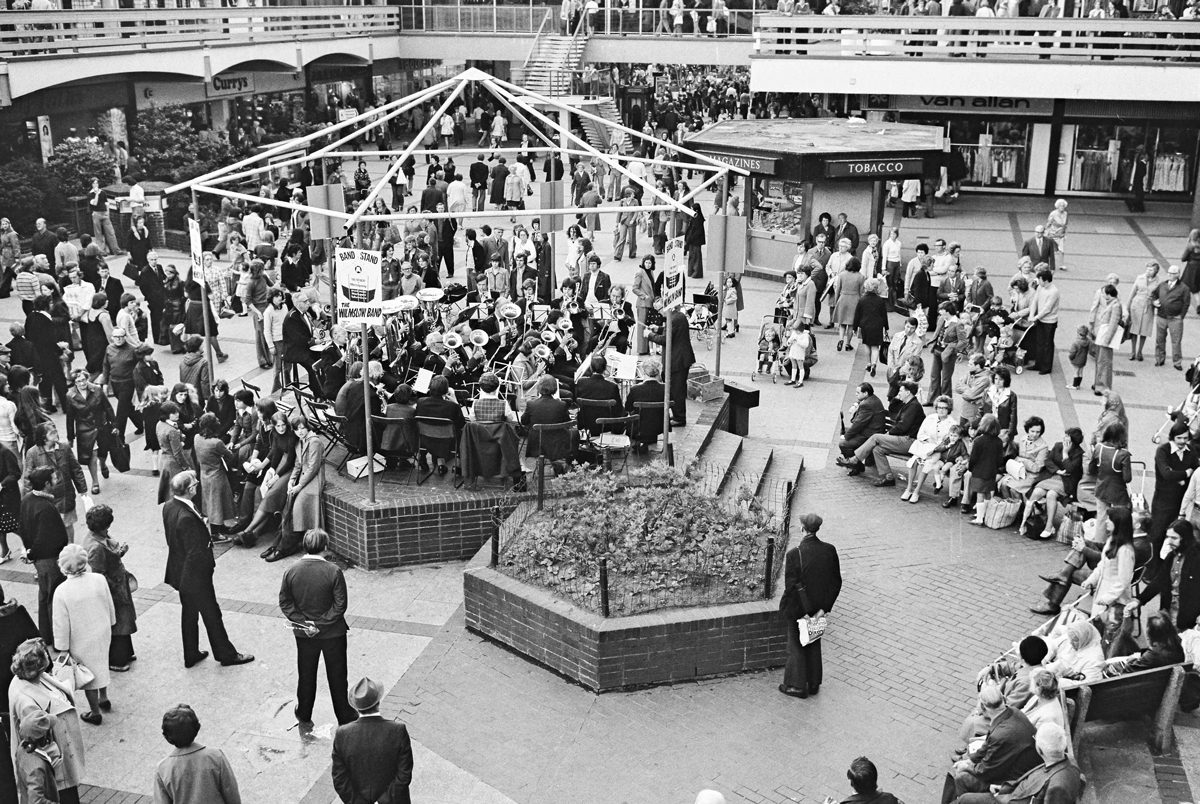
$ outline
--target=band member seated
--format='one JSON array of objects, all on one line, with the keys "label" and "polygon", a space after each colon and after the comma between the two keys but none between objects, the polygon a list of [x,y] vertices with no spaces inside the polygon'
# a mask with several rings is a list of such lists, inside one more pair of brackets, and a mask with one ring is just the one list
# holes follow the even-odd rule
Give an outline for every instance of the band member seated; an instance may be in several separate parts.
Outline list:
[{"label": "band member seated", "polygon": [[[646,380],[630,388],[626,397],[625,406],[629,414],[640,414],[636,404],[640,402],[653,403],[662,403],[665,398],[665,387],[661,381],[661,363],[656,358],[646,358],[641,364],[641,371]],[[635,425],[636,431],[635,441],[639,452],[645,453],[650,446],[656,444],[663,431],[663,416],[661,410],[650,410],[640,417],[639,422]]]},{"label": "band member seated", "polygon": [[[446,461],[453,451],[465,422],[465,418],[462,409],[450,395],[450,385],[444,376],[435,376],[429,381],[429,395],[418,400],[416,404],[416,416],[446,419],[452,422],[454,429],[453,444],[433,444],[434,449],[432,453],[436,461],[438,475],[445,475],[447,471]],[[425,450],[422,450],[419,461],[422,470],[428,470],[428,457]]]},{"label": "band member seated", "polygon": [[602,343],[622,353],[628,353],[630,344],[630,332],[635,320],[632,305],[626,301],[626,292],[624,286],[614,284],[610,289],[607,303],[598,307],[598,317],[593,317],[593,337],[588,349],[593,352]]},{"label": "band member seated", "polygon": [[332,343],[321,353],[321,356],[314,365],[314,371],[319,381],[322,399],[335,399],[339,391],[346,381],[346,364],[342,353],[336,344]]},{"label": "band member seated", "polygon": [[[544,376],[537,383],[538,396],[527,403],[519,421],[529,430],[526,453],[529,458],[539,457],[542,453],[539,433],[533,427],[539,424],[558,424],[570,421],[569,413],[567,404],[554,396],[558,391],[558,383],[554,377]],[[555,462],[554,466],[556,474],[565,469],[565,462]]]},{"label": "band member seated", "polygon": [[[335,413],[344,417],[343,434],[353,454],[363,456],[366,452],[366,430],[365,409],[367,405],[367,398],[362,380],[363,362],[356,362],[350,368],[347,381],[338,392],[335,404]],[[379,382],[383,374],[382,365],[376,361],[370,361],[367,365],[368,379],[371,385],[369,402],[372,416],[383,413],[383,406],[378,391],[374,384]]]},{"label": "band member seated", "polygon": [[583,399],[614,402],[611,410],[606,414],[594,408],[586,408],[581,405],[577,417],[577,423],[581,431],[585,429],[593,436],[600,435],[601,429],[594,420],[598,417],[619,417],[623,408],[619,386],[605,377],[607,362],[603,356],[592,356],[590,363],[590,373],[576,383],[576,401]]},{"label": "band member seated", "polygon": [[514,424],[518,422],[516,414],[506,400],[502,399],[499,395],[500,381],[498,376],[493,373],[489,372],[482,375],[478,384],[479,393],[472,406],[472,418],[478,422],[497,422],[506,420]]}]

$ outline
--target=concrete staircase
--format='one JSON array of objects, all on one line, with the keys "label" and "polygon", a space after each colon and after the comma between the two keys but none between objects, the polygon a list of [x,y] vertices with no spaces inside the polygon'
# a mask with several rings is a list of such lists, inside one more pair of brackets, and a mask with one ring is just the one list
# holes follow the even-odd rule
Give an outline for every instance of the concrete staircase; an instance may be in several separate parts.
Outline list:
[{"label": "concrete staircase", "polygon": [[[628,134],[620,130],[608,128],[592,120],[585,118],[581,119],[586,140],[595,148],[603,152],[607,152],[614,140],[619,144],[621,152],[625,154],[631,154],[632,150],[631,138]],[[593,111],[608,120],[618,124],[622,123],[619,110],[614,99],[610,97],[602,98],[597,107],[593,107]]]},{"label": "concrete staircase", "polygon": [[536,38],[528,58],[524,66],[513,71],[514,82],[525,88],[550,97],[570,94],[572,87],[572,71],[579,70],[587,41],[586,36],[569,36],[542,34]]},{"label": "concrete staircase", "polygon": [[794,506],[798,495],[787,498],[787,484],[791,482],[793,491],[798,485],[805,464],[802,456],[720,430],[713,430],[691,464],[707,493],[730,505],[736,504],[739,495],[747,491],[756,496],[764,506],[782,516],[786,509]]}]

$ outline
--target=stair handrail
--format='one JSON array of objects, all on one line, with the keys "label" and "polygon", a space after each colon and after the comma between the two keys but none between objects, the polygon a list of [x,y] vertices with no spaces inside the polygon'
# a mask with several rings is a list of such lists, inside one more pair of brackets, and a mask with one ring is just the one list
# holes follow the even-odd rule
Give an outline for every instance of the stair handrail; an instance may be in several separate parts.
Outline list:
[{"label": "stair handrail", "polygon": [[[582,32],[586,31],[588,23],[588,15],[586,8],[580,14],[580,18],[571,36],[572,50],[574,46],[579,39]],[[570,65],[573,67],[579,67],[578,63]],[[582,57],[582,49],[579,56]],[[588,36],[584,36],[585,41]]]},{"label": "stair handrail", "polygon": [[535,35],[532,46],[523,63],[522,68],[522,75],[524,76],[528,68],[530,60],[535,52],[537,52],[545,29],[551,18],[551,11],[547,9],[539,26]]}]

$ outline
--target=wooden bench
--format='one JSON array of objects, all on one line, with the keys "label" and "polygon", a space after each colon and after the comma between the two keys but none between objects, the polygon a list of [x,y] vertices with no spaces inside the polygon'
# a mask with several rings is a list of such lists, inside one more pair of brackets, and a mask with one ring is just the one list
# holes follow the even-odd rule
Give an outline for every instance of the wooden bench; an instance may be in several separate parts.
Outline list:
[{"label": "wooden bench", "polygon": [[1068,717],[1070,733],[1074,752],[1078,756],[1082,737],[1083,725],[1088,722],[1103,721],[1113,722],[1140,720],[1148,714],[1153,715],[1150,742],[1151,751],[1157,754],[1170,752],[1174,744],[1173,725],[1186,672],[1192,668],[1189,664],[1167,666],[1123,675],[1076,687],[1068,691],[1074,705]]}]

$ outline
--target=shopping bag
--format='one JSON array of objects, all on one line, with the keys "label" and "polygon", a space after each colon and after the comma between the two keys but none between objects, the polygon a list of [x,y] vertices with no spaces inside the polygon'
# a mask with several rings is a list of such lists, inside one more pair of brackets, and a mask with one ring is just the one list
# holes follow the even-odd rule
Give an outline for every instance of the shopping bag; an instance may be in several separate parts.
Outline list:
[{"label": "shopping bag", "polygon": [[94,681],[95,677],[89,668],[71,658],[70,654],[63,652],[53,661],[52,675],[62,684],[73,691],[80,689]]},{"label": "shopping bag", "polygon": [[827,616],[822,616],[816,617],[806,616],[798,619],[799,641],[802,646],[806,646],[820,639],[827,629],[828,624],[828,620]]}]

